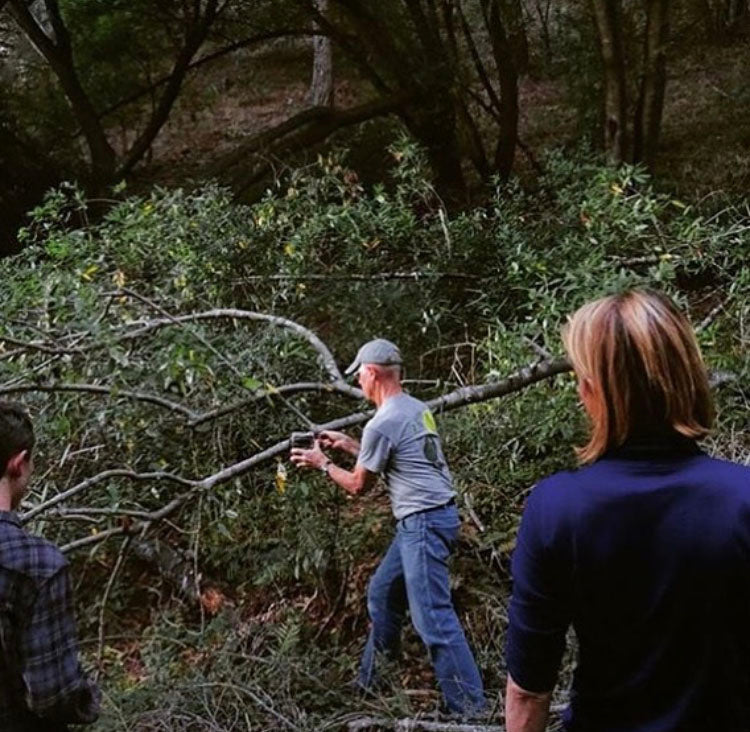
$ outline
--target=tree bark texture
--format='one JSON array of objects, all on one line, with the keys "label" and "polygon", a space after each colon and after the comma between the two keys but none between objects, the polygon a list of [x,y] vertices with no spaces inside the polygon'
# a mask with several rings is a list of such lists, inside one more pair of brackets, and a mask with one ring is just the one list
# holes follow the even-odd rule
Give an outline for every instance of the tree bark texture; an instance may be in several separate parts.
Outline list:
[{"label": "tree bark texture", "polygon": [[627,152],[627,92],[625,66],[625,55],[622,31],[622,13],[621,0],[591,0],[600,46],[603,68],[604,96],[604,147],[609,160],[616,165],[625,160]]},{"label": "tree bark texture", "polygon": [[[333,59],[331,38],[327,35],[314,35],[313,40],[313,70],[311,83],[308,95],[308,100],[311,106],[333,106],[334,99],[333,94]],[[315,4],[319,13],[325,16],[328,9],[328,0],[316,0]]]},{"label": "tree bark texture", "polygon": [[666,65],[667,59],[666,48],[669,36],[669,10],[670,0],[647,0],[646,6],[647,16],[644,41],[643,70],[634,123],[634,143],[633,158],[634,162],[644,162],[649,169],[653,167],[657,151],[663,111],[666,83]]}]

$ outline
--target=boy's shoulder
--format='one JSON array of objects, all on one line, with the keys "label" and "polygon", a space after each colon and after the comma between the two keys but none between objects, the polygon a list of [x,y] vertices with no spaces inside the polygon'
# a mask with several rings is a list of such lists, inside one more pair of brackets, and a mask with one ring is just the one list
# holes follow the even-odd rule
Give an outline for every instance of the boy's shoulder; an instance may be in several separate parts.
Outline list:
[{"label": "boy's shoulder", "polygon": [[25,531],[20,525],[4,521],[0,525],[0,567],[25,576],[35,582],[43,582],[68,565],[67,561],[58,547],[50,541]]}]

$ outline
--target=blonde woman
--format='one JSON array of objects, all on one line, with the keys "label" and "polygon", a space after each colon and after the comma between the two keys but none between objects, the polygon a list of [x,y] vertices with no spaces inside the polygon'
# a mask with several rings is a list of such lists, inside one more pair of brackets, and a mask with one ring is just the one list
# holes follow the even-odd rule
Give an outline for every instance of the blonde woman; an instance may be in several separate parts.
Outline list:
[{"label": "blonde woman", "polygon": [[571,732],[733,732],[750,728],[750,468],[707,456],[695,443],[711,429],[714,413],[705,367],[690,323],[664,295],[636,290],[594,301],[577,310],[563,331],[563,340],[577,377],[580,398],[590,419],[590,438],[578,451],[583,468],[559,473],[539,483],[526,504],[512,565],[514,583],[507,640],[507,732],[544,731],[568,628],[572,625],[578,640],[578,656],[570,703],[563,715],[563,727]]}]

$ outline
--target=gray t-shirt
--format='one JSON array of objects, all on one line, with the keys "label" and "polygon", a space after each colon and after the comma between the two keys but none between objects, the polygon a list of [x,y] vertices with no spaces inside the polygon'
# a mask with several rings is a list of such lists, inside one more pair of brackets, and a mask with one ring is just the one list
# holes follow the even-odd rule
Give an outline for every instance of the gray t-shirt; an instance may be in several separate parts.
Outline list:
[{"label": "gray t-shirt", "polygon": [[391,499],[393,513],[397,520],[415,512],[445,504],[455,496],[452,484],[452,477],[447,465],[433,415],[424,403],[404,393],[387,398],[364,428],[358,460],[358,464],[373,473],[383,474]]}]

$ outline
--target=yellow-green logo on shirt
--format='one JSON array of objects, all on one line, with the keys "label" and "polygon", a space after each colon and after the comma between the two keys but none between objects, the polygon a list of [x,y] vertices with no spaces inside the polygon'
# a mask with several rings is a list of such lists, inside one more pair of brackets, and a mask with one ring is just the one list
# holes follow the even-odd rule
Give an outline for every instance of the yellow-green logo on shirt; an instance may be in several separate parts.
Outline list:
[{"label": "yellow-green logo on shirt", "polygon": [[422,419],[424,426],[429,432],[433,433],[437,433],[437,428],[435,420],[433,415],[429,409],[424,411],[422,415]]}]

